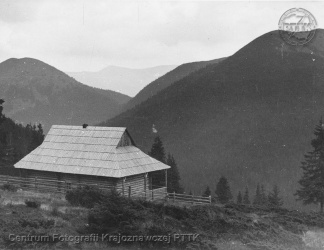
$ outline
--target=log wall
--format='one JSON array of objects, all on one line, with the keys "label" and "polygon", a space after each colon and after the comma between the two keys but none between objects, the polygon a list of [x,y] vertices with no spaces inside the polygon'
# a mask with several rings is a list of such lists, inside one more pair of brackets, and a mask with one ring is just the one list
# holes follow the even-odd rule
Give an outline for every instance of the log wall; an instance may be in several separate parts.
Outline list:
[{"label": "log wall", "polygon": [[29,170],[25,169],[19,169],[19,172],[15,174],[19,180],[20,185],[22,189],[33,190],[40,192],[55,193],[64,193],[68,190],[87,185],[90,186],[95,186],[102,190],[108,191],[114,189],[123,195],[129,197],[139,197],[147,199],[151,199],[159,193],[156,188],[153,194],[152,183],[152,179],[151,175],[146,173],[120,178],[116,178],[73,174],[61,173],[46,171]]},{"label": "log wall", "polygon": [[150,182],[149,177],[145,174],[140,174],[138,175],[130,176],[119,179],[118,180],[116,186],[116,190],[125,196],[131,196],[135,195],[145,196],[145,189],[147,193],[148,191],[150,186]]},{"label": "log wall", "polygon": [[76,188],[81,185],[97,186],[99,188],[105,190],[109,190],[113,189],[116,185],[118,179],[114,178],[97,176],[92,176],[72,174],[62,173],[58,173],[46,171],[26,170],[21,171],[21,177],[23,177],[27,182],[32,183],[33,181],[37,184],[39,191],[50,192],[62,192],[60,191]]}]

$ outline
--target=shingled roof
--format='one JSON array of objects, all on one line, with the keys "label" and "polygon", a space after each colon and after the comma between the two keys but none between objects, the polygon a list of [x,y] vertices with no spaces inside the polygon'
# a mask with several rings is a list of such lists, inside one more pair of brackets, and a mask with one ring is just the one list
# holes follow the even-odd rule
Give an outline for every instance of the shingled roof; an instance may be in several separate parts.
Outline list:
[{"label": "shingled roof", "polygon": [[[43,143],[20,161],[14,165],[15,168],[67,173],[99,176],[119,178],[144,173],[171,168],[144,153],[136,147],[126,128],[122,127],[99,127],[89,126],[85,128],[81,126],[71,126],[53,125],[47,135]],[[123,146],[122,140],[126,138],[131,142],[127,146]]]}]

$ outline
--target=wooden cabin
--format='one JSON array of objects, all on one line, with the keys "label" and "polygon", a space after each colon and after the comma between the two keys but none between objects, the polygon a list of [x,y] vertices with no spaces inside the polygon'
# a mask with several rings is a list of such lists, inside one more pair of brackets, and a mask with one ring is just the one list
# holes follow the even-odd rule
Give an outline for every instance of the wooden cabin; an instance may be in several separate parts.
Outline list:
[{"label": "wooden cabin", "polygon": [[74,188],[83,185],[95,185],[102,189],[115,189],[125,195],[133,195],[140,194],[145,197],[153,188],[151,175],[160,171],[167,171],[170,167],[160,162],[149,156],[137,148],[126,128],[122,127],[67,126],[59,125],[53,125],[44,140],[42,144],[14,165],[19,170],[21,178],[29,182],[35,182],[35,187],[41,191],[52,192]]}]

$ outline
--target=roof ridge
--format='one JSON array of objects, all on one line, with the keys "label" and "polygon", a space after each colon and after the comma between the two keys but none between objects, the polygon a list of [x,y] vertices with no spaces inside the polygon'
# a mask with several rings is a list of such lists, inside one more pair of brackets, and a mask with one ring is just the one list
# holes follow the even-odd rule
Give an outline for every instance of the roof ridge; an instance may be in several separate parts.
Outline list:
[{"label": "roof ridge", "polygon": [[70,125],[53,125],[52,124],[51,129],[54,128],[70,129],[83,130],[89,130],[89,128],[93,128],[101,130],[110,130],[110,131],[115,129],[119,131],[120,130],[124,130],[127,128],[125,127],[113,127],[97,126],[90,126],[90,125],[85,128],[82,127],[84,126]]}]

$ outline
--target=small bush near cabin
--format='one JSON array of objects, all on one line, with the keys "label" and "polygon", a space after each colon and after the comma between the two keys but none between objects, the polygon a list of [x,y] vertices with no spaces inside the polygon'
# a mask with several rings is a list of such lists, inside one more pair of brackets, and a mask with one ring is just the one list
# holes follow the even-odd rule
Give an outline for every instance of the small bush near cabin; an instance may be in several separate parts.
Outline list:
[{"label": "small bush near cabin", "polygon": [[51,211],[51,215],[56,217],[60,215],[60,213],[58,209],[58,207],[54,206],[56,207],[53,207]]},{"label": "small bush near cabin", "polygon": [[1,187],[2,190],[4,190],[12,192],[17,192],[18,189],[15,185],[7,183],[5,185],[4,183]]},{"label": "small bush near cabin", "polygon": [[82,186],[84,187],[79,187],[75,189],[69,190],[66,194],[65,198],[71,205],[76,206],[80,206],[88,208],[93,208],[95,204],[101,202],[105,196],[103,192],[99,188],[90,186]]},{"label": "small bush near cabin", "polygon": [[25,200],[25,203],[27,207],[34,208],[39,208],[41,206],[40,202],[32,200]]},{"label": "small bush near cabin", "polygon": [[94,208],[89,211],[88,220],[89,227],[88,230],[99,234],[104,233],[116,232],[124,234],[137,234],[141,233],[137,223],[139,221],[145,222],[144,221],[149,218],[144,218],[147,214],[147,210],[143,204],[139,201],[129,199],[120,195],[115,191],[111,191],[111,193],[108,193],[105,198],[101,203],[95,205]]}]

